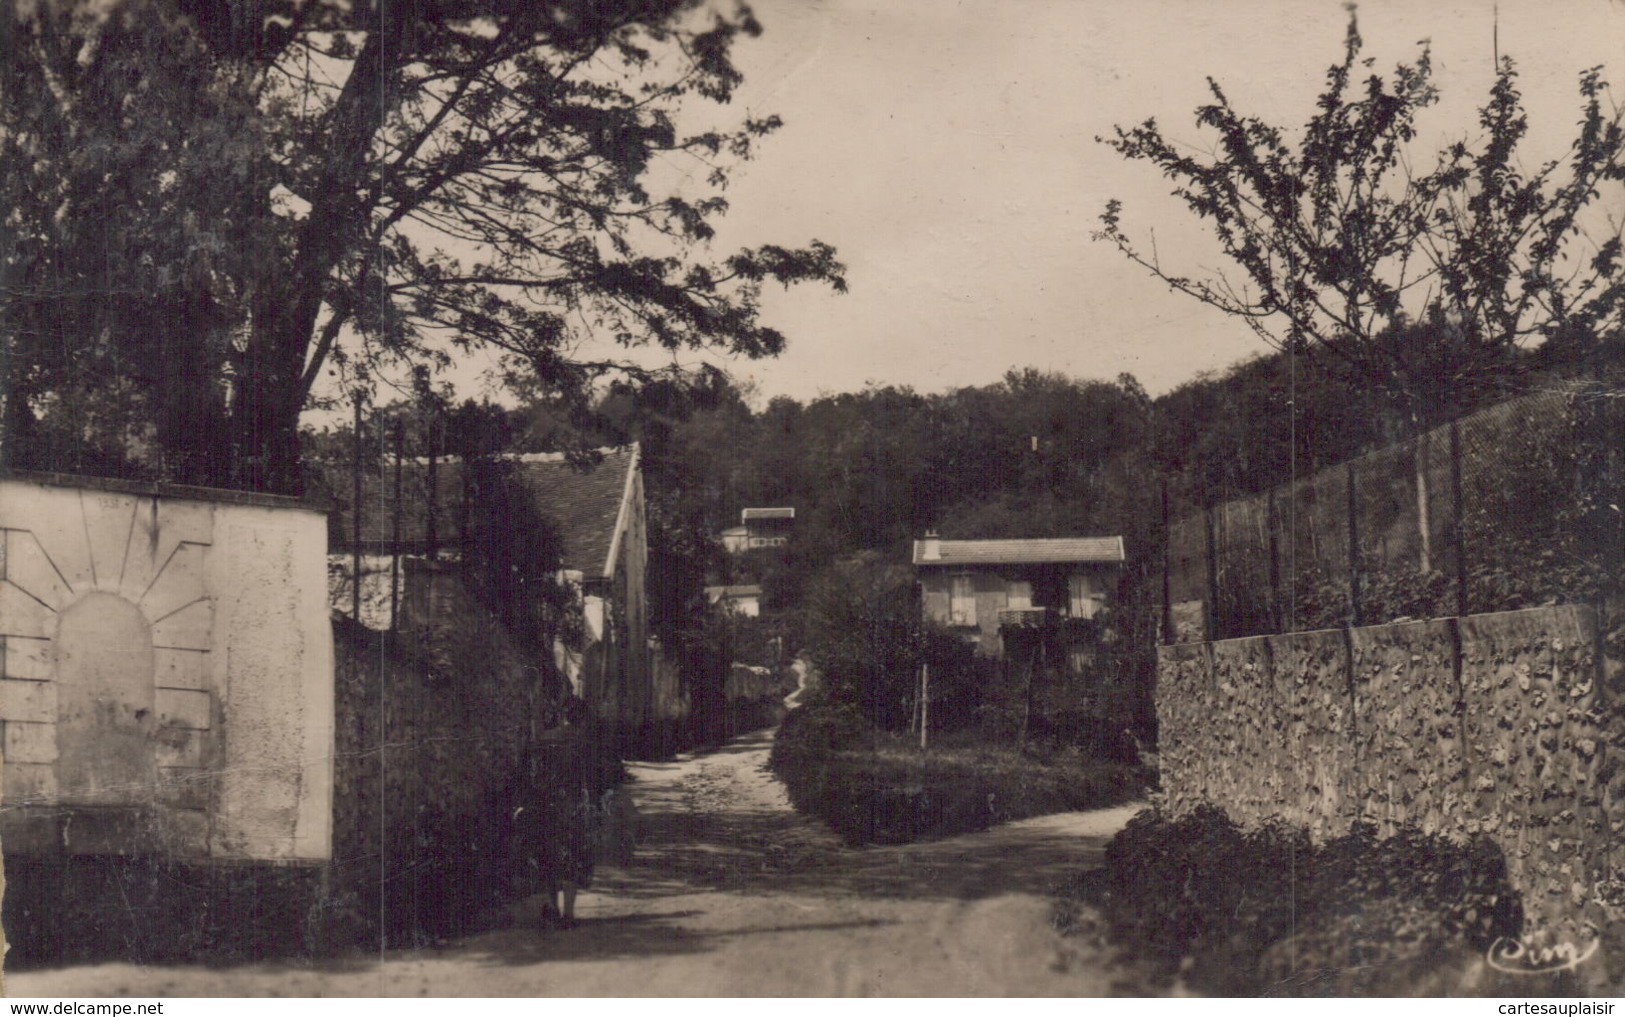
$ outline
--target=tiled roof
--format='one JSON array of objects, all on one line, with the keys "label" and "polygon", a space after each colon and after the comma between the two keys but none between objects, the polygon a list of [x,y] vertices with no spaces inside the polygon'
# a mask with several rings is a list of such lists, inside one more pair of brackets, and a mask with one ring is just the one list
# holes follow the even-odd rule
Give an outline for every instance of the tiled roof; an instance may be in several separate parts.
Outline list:
[{"label": "tiled roof", "polygon": [[521,456],[518,475],[539,510],[560,528],[564,546],[563,567],[591,576],[605,576],[613,573],[608,560],[630,472],[637,465],[638,449],[634,446],[605,452],[602,463],[586,473],[559,456]]},{"label": "tiled roof", "polygon": [[[603,451],[600,464],[585,471],[569,462],[563,454],[538,454],[507,457],[537,509],[558,527],[563,544],[562,567],[593,578],[611,574],[606,568],[630,474],[639,459],[637,445]],[[423,459],[403,463],[399,544],[394,541],[394,468],[387,464],[380,475],[363,477],[361,549],[374,553],[389,553],[392,548],[411,554],[458,547],[463,483],[461,460],[440,460],[435,464],[434,533],[430,540],[429,464]],[[353,549],[352,480],[347,470],[336,470],[326,479],[338,506],[329,518],[329,544],[335,554]]]},{"label": "tiled roof", "polygon": [[760,508],[746,508],[742,510],[741,517],[743,523],[752,520],[775,519],[793,519],[795,512],[794,507],[764,507]]},{"label": "tiled roof", "polygon": [[745,584],[743,585],[709,586],[704,588],[705,594],[712,601],[726,597],[743,597],[760,596],[763,588],[757,584]]},{"label": "tiled roof", "polygon": [[928,557],[925,553],[929,541],[914,541],[913,564],[922,566],[1075,563],[1121,563],[1126,559],[1122,536],[1105,537],[978,540],[939,540],[937,555]]}]

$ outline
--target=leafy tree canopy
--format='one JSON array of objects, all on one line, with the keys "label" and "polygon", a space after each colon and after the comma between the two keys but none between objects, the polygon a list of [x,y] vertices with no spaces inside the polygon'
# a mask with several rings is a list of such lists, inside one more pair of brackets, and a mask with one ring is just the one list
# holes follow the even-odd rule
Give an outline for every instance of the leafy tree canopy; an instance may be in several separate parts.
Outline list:
[{"label": "leafy tree canopy", "polygon": [[1506,372],[1517,351],[1553,338],[1578,347],[1606,340],[1620,332],[1625,280],[1621,263],[1623,219],[1596,214],[1598,200],[1618,198],[1625,175],[1625,129],[1598,67],[1579,74],[1579,128],[1566,156],[1527,170],[1518,159],[1528,124],[1512,60],[1502,59],[1474,139],[1452,143],[1430,161],[1412,154],[1419,116],[1438,99],[1428,48],[1388,77],[1369,73],[1356,20],[1351,12],[1342,60],[1331,68],[1308,123],[1296,134],[1237,111],[1218,82],[1208,80],[1213,100],[1196,111],[1196,123],[1215,137],[1210,152],[1193,152],[1166,136],[1154,119],[1102,139],[1127,159],[1149,162],[1175,183],[1173,194],[1210,227],[1236,271],[1187,276],[1129,234],[1120,201],[1109,202],[1097,235],[1177,290],[1233,315],[1278,350],[1319,349],[1351,366],[1360,381],[1386,392],[1413,420],[1425,424],[1448,415]]},{"label": "leafy tree canopy", "polygon": [[15,465],[84,465],[86,447],[113,461],[134,453],[172,480],[298,490],[298,418],[324,370],[338,367],[345,387],[369,388],[382,368],[409,363],[439,369],[476,346],[496,351],[505,380],[578,406],[604,377],[640,374],[615,353],[587,356],[588,345],[718,350],[754,358],[778,353],[786,339],[758,319],[761,286],[813,281],[844,289],[843,270],[829,245],[769,246],[712,257],[708,251],[729,171],[780,125],[777,117],[748,117],[733,130],[688,130],[695,103],[726,103],[741,79],[729,56],[734,41],[761,29],[746,7],[717,11],[692,0],[122,0],[109,3],[7,0],[0,28],[0,207],[7,209],[0,330],[5,346],[5,438]]}]

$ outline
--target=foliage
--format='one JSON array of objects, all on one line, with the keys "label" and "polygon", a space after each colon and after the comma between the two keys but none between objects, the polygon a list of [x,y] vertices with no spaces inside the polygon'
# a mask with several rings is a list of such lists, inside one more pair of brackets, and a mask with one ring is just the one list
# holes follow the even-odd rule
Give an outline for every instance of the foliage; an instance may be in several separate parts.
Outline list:
[{"label": "foliage", "polygon": [[1206,806],[1174,819],[1152,809],[1138,815],[1108,846],[1099,896],[1113,939],[1168,975],[1180,970],[1193,989],[1214,994],[1312,993],[1333,983],[1346,991],[1380,995],[1408,994],[1417,987],[1404,979],[1431,964],[1455,963],[1483,951],[1499,936],[1517,936],[1522,924],[1521,900],[1508,884],[1504,857],[1492,840],[1483,837],[1463,845],[1407,827],[1382,840],[1369,825],[1315,847],[1303,831],[1278,824],[1244,833],[1217,807]]},{"label": "foliage", "polygon": [[856,706],[815,694],[806,705],[788,714],[775,737],[769,764],[776,767],[789,757],[805,755],[826,756],[834,752],[868,744],[878,733]]},{"label": "foliage", "polygon": [[769,765],[784,783],[797,810],[822,818],[850,844],[900,843],[981,830],[1006,821],[1060,812],[1104,807],[1130,801],[1144,792],[1144,773],[1139,768],[1072,757],[1041,763],[1006,747],[994,748],[963,737],[922,752],[908,736],[878,731],[851,704],[818,700],[792,712],[780,727]]},{"label": "foliage", "polygon": [[550,668],[555,637],[564,636],[567,643],[574,643],[580,634],[573,630],[575,593],[558,578],[563,552],[562,540],[554,523],[542,515],[518,478],[511,461],[493,457],[465,459],[461,473],[464,486],[463,508],[466,513],[460,559],[470,589],[504,626],[513,637],[529,646],[535,659]]},{"label": "foliage", "polygon": [[1479,119],[1480,139],[1450,144],[1428,167],[1409,153],[1422,114],[1438,100],[1426,43],[1414,63],[1398,65],[1390,78],[1362,74],[1361,37],[1351,12],[1342,59],[1330,69],[1312,117],[1297,135],[1237,111],[1219,84],[1209,78],[1212,101],[1196,110],[1197,125],[1217,136],[1212,155],[1190,154],[1151,119],[1103,140],[1127,159],[1149,162],[1174,182],[1174,193],[1197,218],[1210,224],[1222,252],[1240,271],[1239,280],[1220,271],[1206,278],[1183,275],[1134,242],[1123,227],[1121,202],[1109,201],[1096,235],[1173,288],[1240,319],[1273,348],[1295,351],[1317,348],[1343,361],[1365,385],[1386,392],[1411,420],[1425,423],[1447,418],[1504,375],[1520,348],[1553,337],[1585,347],[1618,333],[1625,308],[1620,223],[1601,220],[1592,206],[1625,179],[1625,113],[1604,107],[1608,87],[1595,67],[1579,74],[1580,121],[1567,155],[1526,173],[1519,165],[1519,147],[1528,128],[1513,61],[1503,59]]},{"label": "foliage", "polygon": [[[729,57],[732,43],[761,29],[747,8],[707,11],[693,0],[569,0],[416,4],[190,0],[36,3],[13,0],[4,13],[8,44],[0,48],[0,196],[10,214],[5,249],[6,431],[18,465],[53,466],[79,442],[115,463],[134,458],[164,478],[287,491],[299,488],[297,422],[319,378],[335,369],[341,388],[367,387],[392,366],[442,367],[475,347],[495,351],[505,380],[571,408],[585,403],[597,379],[644,374],[612,353],[615,345],[772,356],[785,338],[759,320],[761,286],[813,281],[844,289],[843,270],[829,245],[765,246],[721,256],[708,254],[729,171],[780,125],[776,116],[748,116],[736,129],[685,131],[699,104],[726,102],[742,78]],[[678,192],[675,179],[705,180],[698,194]]]},{"label": "foliage", "polygon": [[1355,457],[1372,446],[1397,440],[1409,431],[1408,422],[1396,418],[1392,407],[1358,382],[1341,362],[1324,354],[1289,356],[1274,353],[1246,360],[1217,375],[1201,375],[1158,398],[1153,406],[1156,430],[1153,456],[1160,475],[1166,478],[1178,515],[1185,506],[1201,507],[1242,494],[1258,493]]},{"label": "foliage", "polygon": [[906,725],[917,693],[921,642],[919,612],[913,596],[913,575],[909,567],[893,564],[869,551],[835,563],[815,578],[803,607],[802,653],[822,674],[831,699],[856,706],[879,727],[890,729]]}]

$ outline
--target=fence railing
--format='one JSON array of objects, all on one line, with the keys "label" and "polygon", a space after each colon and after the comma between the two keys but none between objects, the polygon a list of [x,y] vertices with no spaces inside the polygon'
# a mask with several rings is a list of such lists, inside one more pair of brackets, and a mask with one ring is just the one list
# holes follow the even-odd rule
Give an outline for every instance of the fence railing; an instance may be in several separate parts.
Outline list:
[{"label": "fence railing", "polygon": [[1621,588],[1622,507],[1625,503],[1620,459],[1625,447],[1625,392],[1578,384],[1517,398],[1266,492],[1177,513],[1167,526],[1164,642],[1215,639],[1497,611],[1594,599]]}]

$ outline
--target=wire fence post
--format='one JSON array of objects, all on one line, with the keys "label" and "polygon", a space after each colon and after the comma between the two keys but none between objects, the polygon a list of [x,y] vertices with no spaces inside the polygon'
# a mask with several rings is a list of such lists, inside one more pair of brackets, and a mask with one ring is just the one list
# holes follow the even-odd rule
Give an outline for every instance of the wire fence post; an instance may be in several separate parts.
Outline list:
[{"label": "wire fence post", "polygon": [[1210,502],[1204,509],[1204,515],[1208,608],[1204,613],[1205,641],[1211,642],[1218,638],[1219,627],[1218,620],[1219,594],[1219,584],[1217,572],[1217,556],[1214,508]]},{"label": "wire fence post", "polygon": [[390,618],[389,627],[391,632],[396,632],[400,590],[400,551],[402,535],[403,491],[404,424],[397,418],[393,428],[394,459],[393,500],[391,539]]},{"label": "wire fence post", "polygon": [[1359,542],[1358,516],[1357,473],[1354,461],[1350,460],[1346,465],[1346,500],[1349,598],[1351,627],[1360,627],[1363,623],[1361,596],[1361,556]]},{"label": "wire fence post", "polygon": [[1268,573],[1271,627],[1278,633],[1288,631],[1295,626],[1295,619],[1288,619],[1282,594],[1281,582],[1279,536],[1279,518],[1274,487],[1267,492],[1266,503],[1266,524],[1268,551]]},{"label": "wire fence post", "polygon": [[1174,630],[1172,613],[1170,563],[1170,506],[1168,484],[1165,476],[1160,483],[1160,503],[1162,547],[1161,606],[1161,640],[1164,644],[1177,642],[1177,635]]},{"label": "wire fence post", "polygon": [[1465,548],[1465,523],[1463,505],[1462,454],[1459,422],[1453,419],[1449,425],[1450,474],[1453,518],[1452,539],[1455,562],[1455,590],[1456,612],[1459,617],[1468,615],[1468,587]]},{"label": "wire fence post", "polygon": [[363,439],[363,392],[358,388],[354,393],[354,440],[352,502],[352,619],[358,626],[361,622],[362,544],[362,479],[364,446]]},{"label": "wire fence post", "polygon": [[426,476],[427,493],[427,513],[425,531],[426,550],[433,560],[437,560],[439,551],[438,538],[438,456],[440,431],[438,415],[431,410],[432,415],[427,427],[426,443],[428,447],[428,456]]},{"label": "wire fence post", "polygon": [[923,750],[928,748],[929,727],[929,700],[930,691],[929,664],[927,660],[921,666],[920,703],[920,723],[919,727],[920,747]]}]

